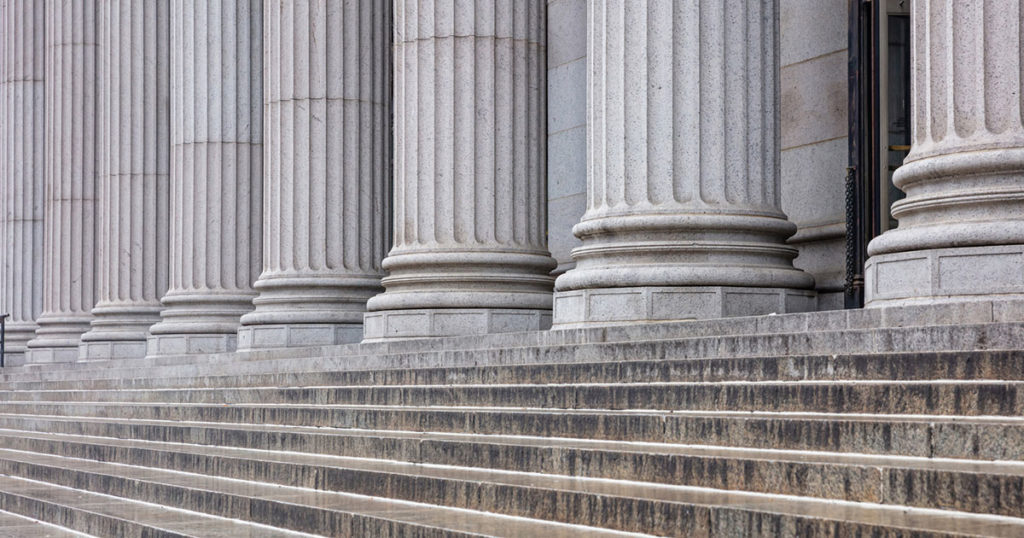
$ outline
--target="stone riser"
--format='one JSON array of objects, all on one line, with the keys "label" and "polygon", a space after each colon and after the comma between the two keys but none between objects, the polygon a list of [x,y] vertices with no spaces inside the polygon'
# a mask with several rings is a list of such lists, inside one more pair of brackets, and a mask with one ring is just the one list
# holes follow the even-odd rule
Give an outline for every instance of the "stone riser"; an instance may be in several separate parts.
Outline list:
[{"label": "stone riser", "polygon": [[[372,459],[386,453],[389,458],[401,461],[622,480],[836,499],[840,500],[945,509],[1020,517],[1024,516],[1024,477],[945,470],[938,463],[935,469],[917,469],[894,466],[769,461],[761,459],[629,453],[607,451],[463,443],[375,439],[379,442],[332,454]],[[422,483],[430,479],[344,468],[344,462],[316,464],[261,461],[258,454],[231,456],[205,453],[200,446],[175,451],[175,447],[152,448],[105,444],[102,440],[72,441],[7,435],[0,435],[0,447],[10,449],[254,481],[376,496],[396,497],[418,502],[435,502],[417,495],[437,493]]]},{"label": "stone riser", "polygon": [[186,535],[169,531],[85,510],[80,510],[24,495],[20,495],[0,489],[0,509],[94,536],[107,537],[142,538],[190,538]]},{"label": "stone riser", "polygon": [[133,378],[37,382],[24,381],[0,383],[0,390],[99,390],[182,388],[292,387],[365,385],[484,384],[610,383],[676,382],[838,380],[929,380],[933,379],[1024,380],[1024,351],[984,351],[979,352],[880,354],[646,361],[642,360],[567,364],[545,364],[514,366],[311,372],[166,378],[137,377]]},{"label": "stone riser", "polygon": [[809,417],[750,414],[715,416],[673,413],[625,414],[495,411],[282,408],[209,407],[205,408],[159,408],[149,417],[128,406],[101,407],[110,420],[161,420],[220,423],[224,426],[117,424],[80,419],[79,405],[51,406],[46,414],[68,416],[65,420],[24,416],[0,415],[0,426],[9,428],[77,434],[236,446],[259,446],[330,454],[345,444],[327,431],[314,435],[274,431],[255,433],[234,428],[232,423],[417,432],[525,436],[683,444],[945,458],[1022,461],[1024,457],[1024,423],[977,423],[959,419],[904,420],[865,416],[855,420],[833,416]]},{"label": "stone riser", "polygon": [[[489,484],[463,484],[449,489],[439,483],[436,489],[419,480],[413,486],[421,494],[445,500],[447,504],[492,505],[505,513],[549,515],[555,520],[570,518],[577,521],[600,521],[605,529],[642,529],[645,533],[664,536],[778,536],[801,535],[859,536],[941,536],[941,534],[917,531],[912,534],[905,530],[846,522],[806,518],[723,507],[676,503],[531,488],[522,490]],[[395,536],[394,532],[375,533],[348,513],[290,502],[234,494],[203,488],[201,480],[194,486],[173,484],[154,479],[139,479],[37,463],[0,459],[0,472],[36,480],[51,481],[81,489],[162,505],[194,510],[222,517],[242,519],[294,530],[334,536]],[[460,536],[452,533],[438,532],[434,534],[412,534],[427,536]],[[363,532],[351,532],[361,526]]]},{"label": "stone riser", "polygon": [[266,405],[279,404],[317,406],[328,405],[427,406],[443,402],[476,407],[513,407],[554,409],[755,411],[980,416],[1002,416],[1015,417],[1024,415],[1024,385],[1017,382],[935,382],[911,384],[897,382],[861,383],[856,382],[697,384],[515,385],[430,386],[306,388],[200,389],[153,391],[106,391],[0,392],[0,411],[7,405],[26,405],[36,401],[44,409],[52,402],[84,402],[83,409],[92,409],[92,403],[137,403],[142,409],[148,404],[185,404]]},{"label": "stone riser", "polygon": [[695,338],[680,340],[604,343],[535,347],[409,352],[386,355],[321,356],[313,358],[299,358],[252,360],[199,361],[195,364],[149,367],[143,361],[133,368],[107,368],[100,364],[83,366],[66,370],[14,372],[5,374],[0,381],[47,381],[141,377],[150,378],[174,378],[283,372],[445,367],[603,362],[646,360],[863,354],[1016,349],[1024,339],[1024,324],[1012,323],[971,326],[898,328],[894,329],[772,334]]}]

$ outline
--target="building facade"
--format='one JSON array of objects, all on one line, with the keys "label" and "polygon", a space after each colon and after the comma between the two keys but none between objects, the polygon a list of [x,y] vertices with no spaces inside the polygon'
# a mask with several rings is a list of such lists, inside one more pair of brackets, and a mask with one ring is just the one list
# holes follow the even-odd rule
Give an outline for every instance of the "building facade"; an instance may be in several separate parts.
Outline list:
[{"label": "building facade", "polygon": [[720,317],[907,304],[1024,298],[1024,111],[1019,0],[947,2],[936,0],[847,1],[415,0],[341,2],[94,0],[59,1],[1,0],[0,7],[0,199],[3,205],[0,289],[9,364],[152,356]]}]

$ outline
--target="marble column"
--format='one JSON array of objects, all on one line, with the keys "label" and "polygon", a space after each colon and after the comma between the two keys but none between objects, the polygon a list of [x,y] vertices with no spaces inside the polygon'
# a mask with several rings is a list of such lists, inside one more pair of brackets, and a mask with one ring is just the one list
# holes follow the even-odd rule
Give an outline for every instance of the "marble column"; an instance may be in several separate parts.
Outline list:
[{"label": "marble column", "polygon": [[0,196],[3,212],[0,216],[0,277],[0,311],[11,314],[6,323],[6,365],[24,364],[27,343],[36,332],[36,319],[42,311],[43,283],[43,258],[45,174],[44,131],[44,46],[45,27],[44,4],[33,0],[4,0],[0,5],[0,125]]},{"label": "marble column", "polygon": [[255,292],[252,287],[260,269],[262,212],[262,0],[175,0],[171,1],[171,110],[170,285],[163,301],[162,321],[151,327],[148,352],[154,355],[234,351],[240,316],[251,310]]},{"label": "marble column", "polygon": [[778,1],[718,0],[598,0],[588,9],[588,210],[573,232],[583,243],[572,252],[578,265],[557,279],[554,321],[557,328],[623,322],[711,318],[810,310],[813,306],[812,277],[791,265],[797,251],[784,242],[796,229],[781,211],[779,165]]},{"label": "marble column", "polygon": [[867,307],[993,299],[1024,299],[1024,86],[1024,66],[1022,42],[1024,4],[1021,0],[957,1],[915,0],[912,5],[912,92],[911,96],[912,148],[903,165],[894,175],[894,184],[908,195],[892,205],[892,213],[900,225],[870,242],[865,278]]},{"label": "marble column", "polygon": [[93,311],[92,329],[83,335],[79,354],[82,359],[145,357],[149,327],[160,320],[161,299],[168,286],[168,223],[170,106],[169,101],[169,4],[159,0],[101,0],[100,11],[102,34],[100,48],[103,69],[100,95],[102,150],[98,189],[98,301]]},{"label": "marble column", "polygon": [[384,262],[386,292],[370,299],[364,327],[366,339],[484,333],[543,329],[550,324],[552,278],[547,274],[556,266],[546,247],[546,94],[545,67],[546,16],[544,0],[504,0],[436,2],[429,0],[400,0],[395,3],[395,115],[394,246]]},{"label": "marble column", "polygon": [[78,360],[80,336],[89,329],[96,298],[96,215],[95,210],[99,139],[97,99],[99,79],[97,66],[99,27],[97,2],[93,0],[55,0],[45,2],[46,29],[45,86],[45,167],[46,183],[43,258],[43,311],[37,321],[36,337],[28,343],[27,362],[64,362]]},{"label": "marble column", "polygon": [[366,301],[381,290],[382,261],[390,244],[389,189],[391,170],[391,2],[383,0],[312,0],[300,2],[266,1],[265,36],[265,94],[266,150],[265,154],[263,272],[255,286],[258,291],[254,311],[244,316],[239,334],[239,349],[360,342]]}]

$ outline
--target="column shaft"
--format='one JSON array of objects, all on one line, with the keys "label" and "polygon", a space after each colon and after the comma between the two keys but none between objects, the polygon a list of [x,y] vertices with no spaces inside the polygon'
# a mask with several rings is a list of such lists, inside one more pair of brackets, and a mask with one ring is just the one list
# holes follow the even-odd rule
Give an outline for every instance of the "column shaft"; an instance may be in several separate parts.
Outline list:
[{"label": "column shaft", "polygon": [[171,4],[171,104],[170,287],[163,299],[162,321],[150,328],[149,351],[151,355],[229,351],[235,348],[240,316],[252,309],[253,283],[258,275],[261,255],[262,189],[262,0],[229,0],[213,2],[202,0],[174,0]]},{"label": "column shaft", "polygon": [[100,49],[102,70],[100,128],[103,144],[98,182],[98,301],[93,311],[92,329],[82,336],[81,357],[85,359],[145,357],[149,327],[160,320],[160,300],[168,287],[168,247],[169,137],[170,123],[169,84],[170,16],[168,3],[160,0],[103,0],[101,4],[102,34]]},{"label": "column shaft", "polygon": [[389,191],[391,168],[391,1],[380,0],[335,1],[315,0],[300,2],[266,2],[266,131],[263,272],[256,284],[255,311],[244,316],[239,334],[239,349],[358,342],[362,337],[362,319],[367,299],[380,291],[381,262],[390,244]]},{"label": "column shaft", "polygon": [[866,298],[868,306],[877,306],[1002,298],[1024,299],[1024,92],[1024,68],[1021,18],[1024,8],[1022,0],[971,1],[953,2],[917,0],[912,4],[912,150],[894,176],[894,183],[908,195],[893,205],[892,213],[900,225],[871,242],[866,267]]},{"label": "column shaft", "polygon": [[96,299],[95,255],[97,250],[95,207],[99,131],[97,102],[98,74],[98,5],[95,0],[45,1],[47,47],[45,72],[46,216],[43,253],[44,281],[43,312],[37,320],[39,327],[33,340],[28,343],[28,362],[77,361],[80,336],[88,329]]},{"label": "column shaft", "polygon": [[8,0],[0,4],[0,132],[0,197],[3,201],[3,213],[0,217],[0,270],[3,274],[0,289],[0,310],[11,315],[6,324],[6,365],[16,365],[24,362],[27,342],[32,338],[37,327],[36,319],[42,312],[45,174],[44,127],[45,15],[43,3],[30,0]]},{"label": "column shaft", "polygon": [[394,196],[395,244],[383,265],[390,274],[382,280],[387,292],[369,300],[365,329],[367,339],[541,329],[549,324],[553,261],[546,249],[545,30],[545,2],[541,0],[506,0],[437,2],[421,0],[399,0],[395,8],[395,173]]},{"label": "column shaft", "polygon": [[599,0],[588,7],[588,208],[574,232],[583,242],[572,254],[578,265],[557,280],[554,325],[564,327],[589,323],[706,318],[803,310],[812,307],[811,277],[791,266],[797,251],[784,243],[796,230],[779,208],[778,1],[718,0],[673,1]]}]

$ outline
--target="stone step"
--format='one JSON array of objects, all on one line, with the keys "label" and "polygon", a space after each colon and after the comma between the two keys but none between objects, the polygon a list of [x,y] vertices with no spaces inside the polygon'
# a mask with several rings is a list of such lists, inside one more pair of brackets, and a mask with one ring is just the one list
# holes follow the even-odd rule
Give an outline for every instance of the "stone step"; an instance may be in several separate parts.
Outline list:
[{"label": "stone step", "polygon": [[[592,328],[421,339],[396,340],[374,343],[257,350],[237,354],[231,353],[158,357],[20,366],[8,368],[8,372],[23,371],[42,373],[63,370],[104,370],[189,365],[199,362],[213,364],[236,361],[240,354],[248,362],[272,359],[304,359],[326,357],[367,357],[467,350],[543,347],[601,343],[639,342],[748,335],[800,334],[812,332],[854,332],[864,330],[942,327],[962,332],[962,336],[976,331],[959,329],[964,325],[1011,324],[1024,322],[1024,301],[978,301],[967,303],[874,308],[672,322],[612,325]],[[920,338],[936,332],[930,328],[923,331],[899,331],[893,334],[912,334]]]},{"label": "stone step", "polygon": [[[36,500],[25,507],[26,511],[41,509],[40,502],[63,506],[72,516],[60,518],[96,520],[95,514],[120,519],[131,524],[168,528],[172,534],[157,532],[156,536],[265,536],[269,537],[324,536],[421,536],[428,537],[513,536],[590,537],[645,536],[563,524],[341,493],[328,492],[77,459],[0,450],[0,503],[10,496],[27,497]],[[109,529],[88,520],[83,526],[91,527],[89,534],[117,537],[137,534],[117,528]],[[73,488],[57,484],[75,484]]]},{"label": "stone step", "polygon": [[991,461],[1024,461],[1024,418],[898,416],[738,412],[623,412],[477,409],[469,408],[386,408],[374,407],[330,408],[209,406],[161,407],[162,417],[146,417],[129,406],[109,406],[102,417],[80,415],[78,406],[70,405],[50,411],[62,411],[62,415],[0,414],[0,428],[16,429],[130,439],[141,439],[245,447],[267,447],[300,452],[334,453],[379,437],[381,450],[390,450],[393,435],[478,435],[536,439],[566,438],[598,442],[619,441],[727,447],[961,459]]},{"label": "stone step", "polygon": [[179,388],[290,387],[369,385],[508,384],[652,382],[783,381],[874,380],[1024,380],[1024,351],[988,350],[968,352],[953,352],[828,355],[740,358],[639,360],[443,368],[421,368],[291,372],[256,374],[237,374],[167,378],[142,377],[55,381],[11,381],[0,384],[0,389],[25,391],[62,390],[107,390]]},{"label": "stone step", "polygon": [[6,372],[0,377],[0,382],[25,381],[70,381],[90,379],[157,378],[182,378],[225,375],[249,375],[285,372],[371,370],[411,368],[580,363],[707,358],[751,358],[808,355],[845,355],[850,354],[998,350],[1016,350],[1024,339],[1024,323],[991,323],[979,325],[940,326],[902,328],[700,337],[649,341],[552,345],[546,346],[474,349],[470,350],[410,351],[388,354],[327,355],[312,357],[267,358],[262,360],[251,360],[241,354],[224,356],[223,361],[211,361],[209,357],[199,357],[171,366],[146,366],[146,360],[135,361],[128,366],[110,368],[88,363],[40,371],[20,369]]},{"label": "stone step", "polygon": [[[540,516],[557,520],[585,521],[622,532],[641,528],[655,535],[749,535],[756,532],[772,535],[820,535],[824,534],[886,536],[929,536],[955,533],[979,536],[1020,536],[1024,531],[1024,521],[1020,518],[849,502],[618,481],[490,472],[473,481],[432,480],[416,477],[387,489],[394,494],[406,493],[444,500],[446,505],[484,506],[521,517]],[[218,477],[0,449],[0,471],[17,476],[74,484],[76,488],[175,506],[192,506],[222,516],[272,520],[279,526],[300,529],[315,526],[328,534],[337,534],[336,514],[351,512],[355,495],[228,479]],[[565,525],[561,534],[532,534],[547,536],[586,536],[606,532]],[[489,534],[496,535],[526,535],[510,525]],[[441,514],[431,510],[432,521],[446,521]],[[318,484],[337,484],[331,477],[323,477]],[[406,514],[397,505],[386,514]],[[438,474],[450,474],[452,469],[434,469]],[[389,499],[381,502],[413,504]]]},{"label": "stone step", "polygon": [[[433,491],[430,481],[459,480],[469,483],[485,481],[502,474],[513,477],[533,473],[698,487],[993,514],[1024,517],[1024,463],[991,462],[711,447],[602,442],[568,439],[505,439],[501,442],[482,436],[425,436],[395,435],[366,439],[337,452],[316,454],[195,444],[130,440],[0,429],[0,448],[221,476],[229,478],[379,496],[385,493],[421,503],[416,491]],[[396,461],[378,461],[381,453]]]},{"label": "stone step", "polygon": [[[127,538],[144,538],[221,537],[311,538],[316,535],[281,530],[268,526],[211,516],[197,512],[164,507],[40,481],[0,474],[0,506],[23,517],[42,518],[54,534],[39,534],[38,536],[89,536]],[[0,536],[36,536],[32,534],[6,534],[7,527],[0,527]]]},{"label": "stone step", "polygon": [[944,381],[788,381],[689,383],[621,383],[442,385],[398,386],[376,385],[336,387],[196,389],[100,390],[66,391],[0,391],[0,409],[31,409],[30,405],[37,405],[43,415],[50,406],[73,402],[85,409],[107,403],[137,404],[141,408],[159,404],[242,405],[255,404],[268,405],[331,406],[362,405],[393,406],[428,406],[438,402],[457,402],[463,406],[512,408],[639,410],[690,410],[859,413],[872,414],[918,414],[972,416],[1024,416],[1024,381]]},{"label": "stone step", "polygon": [[81,538],[89,536],[34,519],[9,512],[0,511],[0,536],[7,538]]}]

